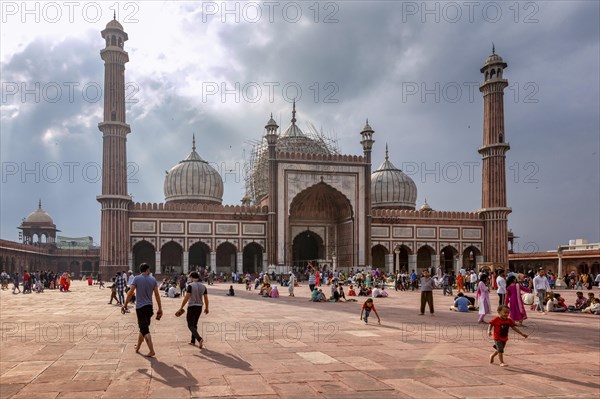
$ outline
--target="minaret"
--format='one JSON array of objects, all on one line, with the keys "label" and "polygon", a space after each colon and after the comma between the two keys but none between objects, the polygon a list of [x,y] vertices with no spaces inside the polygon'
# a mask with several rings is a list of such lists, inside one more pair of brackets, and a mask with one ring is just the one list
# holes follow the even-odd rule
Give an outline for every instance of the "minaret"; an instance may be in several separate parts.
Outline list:
[{"label": "minaret", "polygon": [[495,54],[495,48],[493,47],[493,54],[488,57],[480,71],[484,74],[484,80],[479,89],[483,94],[484,100],[483,143],[478,152],[482,155],[482,208],[480,212],[484,221],[484,260],[492,270],[499,268],[508,269],[508,229],[507,218],[512,210],[506,206],[506,169],[505,164],[506,152],[511,148],[505,141],[503,90],[508,86],[507,80],[503,78],[503,70],[508,66],[499,55]]},{"label": "minaret", "polygon": [[128,195],[127,182],[126,137],[130,131],[130,127],[126,122],[125,99],[125,85],[124,78],[125,64],[129,61],[127,52],[123,50],[124,42],[128,40],[128,36],[123,30],[123,26],[115,19],[109,22],[101,34],[105,41],[105,47],[100,53],[101,57],[105,64],[104,87],[104,119],[98,126],[103,135],[102,192],[97,198],[101,205],[101,227],[100,272],[104,278],[109,278],[118,271],[128,270],[129,236],[128,210],[132,198]]},{"label": "minaret", "polygon": [[[278,262],[277,257],[278,252],[277,233],[277,216],[276,212],[277,206],[277,192],[278,188],[277,181],[277,171],[276,146],[278,137],[277,132],[278,126],[271,113],[270,119],[265,127],[266,131],[266,139],[268,146],[268,162],[269,166],[268,177],[268,185],[269,189],[268,198],[267,249],[266,247],[268,267],[271,268],[276,267]],[[295,102],[294,100],[293,115],[292,123],[295,123]]]},{"label": "minaret", "polygon": [[[365,266],[372,266],[371,257],[371,221],[372,217],[371,184],[371,156],[372,148],[374,143],[373,136],[374,131],[369,124],[368,118],[364,127],[360,134],[362,138],[361,143],[363,149],[365,164],[364,198],[365,208],[365,240],[364,244],[365,262]],[[387,156],[387,147],[386,149],[386,158]]]}]

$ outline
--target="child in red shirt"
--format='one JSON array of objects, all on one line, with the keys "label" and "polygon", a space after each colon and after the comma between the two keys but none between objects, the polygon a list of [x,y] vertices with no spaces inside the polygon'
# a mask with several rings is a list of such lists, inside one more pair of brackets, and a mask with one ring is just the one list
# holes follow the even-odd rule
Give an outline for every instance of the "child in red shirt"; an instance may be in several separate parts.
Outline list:
[{"label": "child in red shirt", "polygon": [[494,363],[495,356],[498,355],[501,367],[506,367],[507,365],[503,361],[503,356],[505,345],[508,340],[509,330],[511,328],[526,339],[528,335],[523,333],[515,326],[515,322],[509,317],[510,309],[507,305],[500,305],[497,310],[498,312],[498,316],[493,318],[489,323],[488,334],[491,337],[493,328],[493,335],[495,352],[490,357],[490,363]]},{"label": "child in red shirt", "polygon": [[360,319],[363,320],[363,312],[364,314],[364,320],[365,324],[368,324],[368,318],[372,310],[378,318],[378,324],[381,324],[379,315],[378,314],[374,306],[374,303],[372,298],[368,298],[365,302],[362,307],[361,312]]}]

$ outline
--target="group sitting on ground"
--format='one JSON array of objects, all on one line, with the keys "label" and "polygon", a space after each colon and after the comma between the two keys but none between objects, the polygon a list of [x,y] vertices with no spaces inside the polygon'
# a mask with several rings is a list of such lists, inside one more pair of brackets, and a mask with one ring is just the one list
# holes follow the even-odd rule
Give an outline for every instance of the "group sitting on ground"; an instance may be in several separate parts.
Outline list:
[{"label": "group sitting on ground", "polygon": [[464,295],[462,292],[459,292],[455,298],[454,304],[449,309],[453,311],[462,312],[476,311],[479,309],[475,305],[475,299],[476,298]]}]

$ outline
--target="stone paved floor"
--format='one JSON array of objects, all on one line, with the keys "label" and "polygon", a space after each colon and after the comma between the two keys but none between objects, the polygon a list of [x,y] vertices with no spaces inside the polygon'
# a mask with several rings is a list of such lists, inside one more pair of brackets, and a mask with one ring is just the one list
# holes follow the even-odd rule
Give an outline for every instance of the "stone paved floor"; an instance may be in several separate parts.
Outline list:
[{"label": "stone paved floor", "polygon": [[[477,314],[454,314],[448,310],[451,299],[435,291],[436,316],[417,316],[418,293],[392,291],[389,298],[375,300],[383,325],[376,325],[376,317],[368,326],[359,320],[360,303],[308,303],[308,287],[296,288],[297,296],[266,299],[239,289],[235,298],[224,296],[228,285],[210,286],[210,314],[201,317],[205,349],[201,350],[188,345],[189,335],[184,318],[174,317],[181,300],[162,298],[165,315],[161,321],[153,320],[151,330],[157,354],[154,360],[133,353],[137,333],[134,313],[122,316],[117,306],[107,305],[110,292],[76,282],[70,293],[47,291],[43,294],[13,295],[8,290],[0,293],[1,342],[0,347],[0,398],[193,398],[200,397],[287,398],[474,398],[564,397],[600,398],[600,317],[577,314],[542,315],[530,312],[526,330],[531,336],[526,340],[511,335],[506,352],[507,369],[488,363],[492,347],[483,327],[476,324]],[[574,303],[574,293],[566,292],[567,303]]]}]

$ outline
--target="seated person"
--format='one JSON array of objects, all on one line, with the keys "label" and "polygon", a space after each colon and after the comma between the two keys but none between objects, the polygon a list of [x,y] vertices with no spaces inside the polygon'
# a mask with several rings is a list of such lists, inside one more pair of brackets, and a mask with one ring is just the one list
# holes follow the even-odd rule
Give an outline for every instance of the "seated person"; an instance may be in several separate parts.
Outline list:
[{"label": "seated person", "polygon": [[555,306],[558,302],[554,300],[554,298],[550,299],[545,302],[545,308],[546,312],[554,312],[558,310],[555,310]]},{"label": "seated person", "polygon": [[555,308],[561,309],[565,309],[563,310],[557,310],[560,311],[565,311],[567,310],[567,306],[564,298],[558,293],[554,294],[555,304]]},{"label": "seated person", "polygon": [[349,288],[348,295],[349,296],[356,296],[356,291],[355,293],[352,283]]},{"label": "seated person", "polygon": [[315,287],[315,288],[311,294],[311,301],[316,302],[321,302],[326,300],[325,296],[322,292],[322,290]]},{"label": "seated person", "polygon": [[270,297],[271,295],[271,287],[269,283],[264,283],[262,288],[261,286],[260,296],[261,295],[265,297]]},{"label": "seated person", "polygon": [[[466,295],[463,294],[463,297],[467,299],[469,301],[468,310],[471,311],[475,311],[479,309],[476,307],[475,306],[475,297],[470,296]],[[455,302],[459,297],[457,296],[453,299],[455,299]]]},{"label": "seated person", "polygon": [[380,291],[380,297],[384,297],[384,298],[389,296],[386,290],[385,291],[385,286],[383,286]]},{"label": "seated person", "polygon": [[338,291],[340,298],[341,299],[346,300],[345,294],[344,292],[343,285],[342,283],[338,283]]},{"label": "seated person", "polygon": [[273,286],[271,289],[270,293],[270,297],[273,298],[278,298],[279,296],[279,294],[277,286]]},{"label": "seated person", "polygon": [[339,302],[340,300],[340,296],[339,291],[335,290],[334,290],[332,295],[329,299],[328,301],[331,302]]},{"label": "seated person", "polygon": [[367,287],[363,285],[359,285],[359,289],[358,296],[368,296],[370,292],[370,291]]},{"label": "seated person", "polygon": [[574,308],[577,310],[581,310],[585,308],[587,304],[587,299],[584,297],[583,292],[580,291],[576,293],[577,297],[576,299]]},{"label": "seated person", "polygon": [[159,290],[166,290],[168,289],[168,285],[166,277],[162,282],[159,288]]},{"label": "seated person", "polygon": [[590,293],[592,292],[588,293],[588,297],[586,305],[586,307],[588,307],[592,306],[596,298],[595,299],[594,293]]},{"label": "seated person", "polygon": [[167,296],[170,298],[175,298],[180,296],[180,294],[177,290],[175,286],[176,285],[171,285],[168,290],[167,292]]},{"label": "seated person", "polygon": [[372,296],[373,298],[380,297],[381,297],[379,288],[376,286],[372,291]]},{"label": "seated person", "polygon": [[454,311],[463,312],[467,312],[469,311],[469,307],[472,306],[470,301],[466,298],[462,292],[459,292],[457,298],[454,303],[450,308],[450,310]]},{"label": "seated person", "polygon": [[235,296],[235,294],[234,290],[233,285],[230,285],[230,287],[227,293],[226,292],[226,296]]},{"label": "seated person", "polygon": [[600,315],[600,300],[599,298],[595,298],[593,304],[590,306],[582,310],[582,312],[586,313],[597,314],[595,315]]}]

